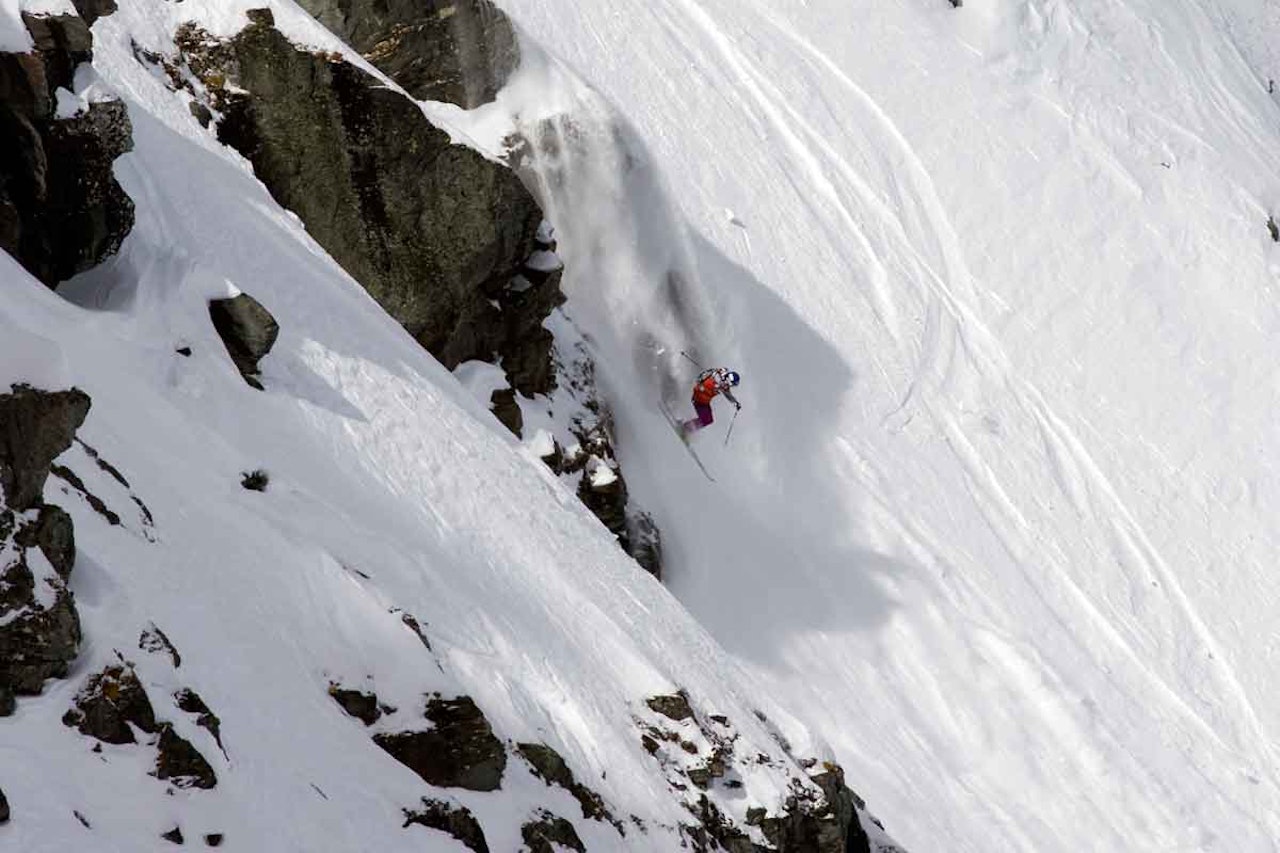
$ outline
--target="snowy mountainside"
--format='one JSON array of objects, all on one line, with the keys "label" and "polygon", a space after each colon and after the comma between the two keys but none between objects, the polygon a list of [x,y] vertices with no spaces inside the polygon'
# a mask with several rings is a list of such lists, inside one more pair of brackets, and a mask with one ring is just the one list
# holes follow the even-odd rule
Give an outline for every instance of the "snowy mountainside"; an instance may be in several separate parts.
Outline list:
[{"label": "snowy mountainside", "polygon": [[[0,359],[6,382],[85,391],[93,405],[44,486],[44,502],[64,508],[74,525],[76,563],[70,577],[84,637],[67,679],[49,681],[0,722],[0,790],[7,806],[0,843],[28,851],[165,849],[175,841],[248,850],[535,849],[713,849],[719,840],[745,849],[816,826],[829,846],[858,820],[834,757],[785,707],[762,693],[674,598],[620,550],[613,535],[310,239],[298,218],[277,205],[242,158],[219,143],[145,54],[170,51],[176,26],[191,19],[221,37],[243,28],[249,3],[137,1],[94,23],[93,68],[128,107],[133,150],[115,162],[115,175],[135,206],[136,221],[116,256],[53,293],[3,254]],[[210,321],[210,302],[250,292],[279,322],[279,337],[258,366],[263,392],[246,385]],[[273,2],[273,19],[296,43],[361,60],[289,2]],[[462,785],[432,758],[453,749],[479,751],[481,768]],[[474,816],[488,841],[441,832],[435,807]],[[22,554],[42,573],[44,544]],[[462,732],[463,747],[438,742],[442,732]],[[531,746],[555,750],[564,770]],[[891,842],[867,820],[878,848]]]},{"label": "snowy mountainside", "polygon": [[[1280,114],[1267,86],[1272,3],[1004,0],[877,2],[697,0],[604,0],[586,7],[560,0],[508,0],[504,6],[568,77],[590,84],[581,113],[606,105],[609,118],[571,138],[619,168],[597,180],[628,209],[626,174],[646,173],[667,192],[688,232],[646,242],[648,227],[600,214],[560,216],[571,308],[593,317],[624,433],[621,461],[664,531],[668,583],[687,606],[778,696],[793,697],[906,844],[919,849],[1274,850],[1280,838],[1272,619],[1276,606],[1276,246],[1265,225],[1276,204]],[[724,424],[696,444],[719,481],[709,486],[682,459],[650,410],[666,374],[693,375],[672,353],[691,345],[700,359],[741,369],[745,407],[726,449]],[[577,276],[593,262],[573,250],[613,241],[657,260],[639,274]],[[695,294],[681,329],[673,275]],[[571,185],[559,198],[566,209],[592,188]]]}]

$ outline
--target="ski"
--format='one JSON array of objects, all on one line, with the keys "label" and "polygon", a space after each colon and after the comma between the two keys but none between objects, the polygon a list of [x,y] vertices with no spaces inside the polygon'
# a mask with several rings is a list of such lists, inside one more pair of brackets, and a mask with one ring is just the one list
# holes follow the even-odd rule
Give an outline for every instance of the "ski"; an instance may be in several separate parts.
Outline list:
[{"label": "ski", "polygon": [[659,400],[659,406],[665,418],[673,429],[684,448],[707,479],[711,482],[716,482],[703,463],[689,444],[678,420],[663,401]]}]

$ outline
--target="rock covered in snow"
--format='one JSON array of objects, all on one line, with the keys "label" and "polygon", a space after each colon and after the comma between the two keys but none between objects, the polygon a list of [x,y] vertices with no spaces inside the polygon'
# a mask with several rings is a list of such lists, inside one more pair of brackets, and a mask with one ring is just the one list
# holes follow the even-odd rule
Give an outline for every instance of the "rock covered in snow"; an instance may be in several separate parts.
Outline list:
[{"label": "rock covered in snow", "polygon": [[[131,664],[122,663],[107,667],[89,678],[75,697],[72,708],[62,717],[64,725],[75,728],[82,734],[107,744],[124,745],[137,743],[135,729],[149,736],[157,751],[152,775],[179,788],[211,789],[217,785],[217,775],[199,750],[176,732],[172,723],[159,719],[147,693]],[[216,719],[196,695],[196,706],[186,699],[187,708],[198,707],[214,719],[212,727],[206,722],[205,727],[216,735]]]},{"label": "rock covered in snow", "polygon": [[417,99],[449,102],[470,110],[492,100],[519,63],[520,55],[516,32],[508,17],[488,0],[301,0],[300,5],[358,50],[377,67]]},{"label": "rock covered in snow", "polygon": [[0,511],[0,647],[0,689],[7,697],[1,710],[12,710],[12,694],[38,694],[46,678],[65,676],[80,647],[81,631],[73,596],[67,584],[75,558],[74,530],[70,519],[61,509],[43,503],[42,493],[54,459],[69,448],[90,407],[89,397],[79,390],[48,392],[16,385],[10,394],[0,396],[0,486],[3,490],[4,506]]},{"label": "rock covered in snow", "polygon": [[276,28],[269,10],[253,11],[250,25],[224,43],[191,26],[176,36],[185,59],[210,91],[213,106],[223,115],[217,136],[249,159],[258,177],[279,202],[302,217],[310,234],[418,340],[450,369],[467,359],[490,359],[506,335],[505,323],[491,303],[532,254],[542,214],[536,203],[511,170],[451,141],[448,135],[428,122],[416,103],[339,57],[299,49]]},{"label": "rock covered in snow", "polygon": [[419,809],[406,809],[404,826],[417,825],[447,833],[475,853],[489,853],[489,847],[481,825],[469,809],[464,806],[451,804],[444,801],[424,798]]},{"label": "rock covered in snow", "polygon": [[494,791],[500,787],[507,760],[504,745],[494,734],[486,717],[470,697],[462,696],[451,700],[434,697],[427,700],[424,717],[434,725],[429,731],[411,731],[375,735],[374,740],[379,746],[430,784],[442,787],[453,787],[476,791]]}]

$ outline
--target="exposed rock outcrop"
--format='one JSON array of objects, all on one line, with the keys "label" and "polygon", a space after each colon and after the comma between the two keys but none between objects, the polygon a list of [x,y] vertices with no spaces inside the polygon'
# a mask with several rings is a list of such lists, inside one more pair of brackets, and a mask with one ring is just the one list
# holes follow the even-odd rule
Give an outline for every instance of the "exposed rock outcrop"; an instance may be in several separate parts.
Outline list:
[{"label": "exposed rock outcrop", "polygon": [[[38,279],[51,286],[95,265],[117,251],[133,224],[135,208],[112,174],[113,161],[132,148],[131,127],[124,104],[117,100],[93,100],[73,115],[65,115],[59,108],[57,90],[75,91],[77,69],[92,58],[92,38],[86,20],[75,15],[37,16],[23,13],[22,19],[34,41],[34,51],[26,54],[0,54],[0,249],[7,251]],[[85,0],[84,9],[93,17],[112,8],[108,0]]]},{"label": "exposed rock outcrop", "polygon": [[47,392],[20,385],[13,387],[11,393],[0,396],[0,487],[3,491],[6,506],[17,513],[40,507],[44,485],[54,459],[70,447],[76,431],[83,422],[90,407],[89,396],[78,390]]},{"label": "exposed rock outcrop", "polygon": [[537,816],[537,820],[528,822],[521,827],[521,835],[528,853],[557,853],[558,848],[575,850],[579,853],[586,853],[584,845],[571,822],[543,809]]},{"label": "exposed rock outcrop", "polygon": [[244,292],[231,298],[217,299],[209,301],[210,318],[230,357],[247,384],[259,390],[263,390],[259,375],[258,363],[270,351],[279,334],[279,326],[272,314],[254,298]]},{"label": "exposed rock outcrop", "polygon": [[80,647],[80,620],[67,582],[75,560],[74,533],[70,517],[58,507],[43,503],[42,494],[54,459],[71,446],[75,434],[90,409],[89,397],[79,390],[48,392],[15,385],[11,393],[0,396],[0,487],[3,491],[3,505],[0,509],[0,695],[0,715],[12,712],[12,694],[38,694],[46,678],[65,676]]},{"label": "exposed rock outcrop", "polygon": [[[726,716],[704,714],[697,709],[686,692],[650,697],[645,703],[654,716],[646,720],[637,718],[643,747],[661,765],[674,792],[681,797],[694,822],[681,827],[688,845],[695,851],[729,850],[733,853],[862,853],[871,847],[860,822],[863,803],[845,784],[843,771],[837,764],[810,759],[794,760],[785,741],[777,742],[785,754],[784,761],[767,755],[745,756],[737,755],[739,736]],[[785,770],[789,779],[789,793],[779,811],[771,814],[768,808],[747,804],[741,825],[724,812],[713,795],[727,789],[739,800],[743,776],[754,762]],[[765,847],[752,840],[753,826],[769,845]]]},{"label": "exposed rock outcrop", "polygon": [[606,821],[612,823],[622,833],[622,824],[616,820],[598,794],[579,782],[561,756],[548,745],[533,743],[522,743],[517,746],[517,753],[528,762],[534,773],[548,785],[556,785],[568,791],[580,804],[583,816],[590,819]]},{"label": "exposed rock outcrop", "polygon": [[373,739],[379,746],[430,784],[440,787],[457,787],[475,791],[496,791],[500,786],[507,759],[504,745],[494,734],[487,719],[469,696],[449,700],[434,697],[427,700],[424,715],[434,726],[429,730],[375,735]]},{"label": "exposed rock outcrop", "polygon": [[208,789],[216,786],[216,774],[202,754],[188,741],[176,733],[172,724],[158,719],[148,696],[131,665],[124,663],[108,667],[88,679],[75,698],[73,706],[63,717],[64,724],[104,743],[120,745],[138,743],[134,729],[151,736],[150,741],[158,750],[152,775],[177,787]]},{"label": "exposed rock outcrop", "polygon": [[208,731],[225,755],[226,751],[221,738],[221,720],[207,705],[197,693],[189,688],[183,688],[174,693],[174,701],[179,709],[196,717],[196,724]]},{"label": "exposed rock outcrop", "polygon": [[417,99],[444,101],[469,109],[491,101],[519,63],[520,54],[515,30],[507,16],[488,0],[301,0],[300,4]]},{"label": "exposed rock outcrop", "polygon": [[1,789],[0,792],[0,824],[7,823],[10,819],[10,808],[7,799]]},{"label": "exposed rock outcrop", "polygon": [[147,734],[158,734],[159,727],[150,700],[132,668],[122,665],[109,667],[90,677],[75,698],[73,708],[64,715],[62,723],[77,729],[80,733],[105,743],[120,745],[137,743],[132,726]]},{"label": "exposed rock outcrop", "polygon": [[404,809],[405,822],[403,826],[417,825],[445,832],[476,853],[489,853],[489,849],[482,827],[466,806],[454,805],[442,801],[423,798],[421,808],[414,810]]},{"label": "exposed rock outcrop", "polygon": [[372,725],[383,715],[376,694],[343,688],[337,684],[331,684],[329,688],[329,694],[347,714],[358,719],[367,726]]},{"label": "exposed rock outcrop", "polygon": [[428,123],[415,102],[381,85],[373,76],[335,56],[295,48],[274,26],[269,10],[250,12],[251,24],[229,41],[219,42],[192,26],[182,28],[176,38],[186,61],[207,87],[214,108],[223,115],[217,136],[250,160],[257,175],[278,202],[301,217],[311,235],[417,339],[449,368],[470,359],[490,360],[504,348],[507,322],[494,305],[533,253],[542,211],[512,171],[464,146],[452,144],[447,134]]}]

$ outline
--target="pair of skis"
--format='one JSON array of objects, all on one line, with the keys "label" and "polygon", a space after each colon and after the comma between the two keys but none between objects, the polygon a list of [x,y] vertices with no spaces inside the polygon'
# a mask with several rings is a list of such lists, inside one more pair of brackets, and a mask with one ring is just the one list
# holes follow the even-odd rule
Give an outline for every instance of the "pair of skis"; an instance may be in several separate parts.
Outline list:
[{"label": "pair of skis", "polygon": [[660,409],[680,440],[682,445],[707,479],[711,482],[715,482],[714,478],[688,443],[688,437],[684,432],[681,422],[676,418],[664,401],[658,400]]}]

